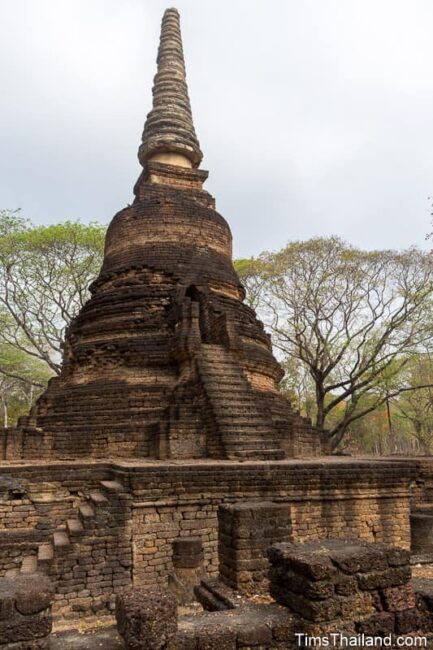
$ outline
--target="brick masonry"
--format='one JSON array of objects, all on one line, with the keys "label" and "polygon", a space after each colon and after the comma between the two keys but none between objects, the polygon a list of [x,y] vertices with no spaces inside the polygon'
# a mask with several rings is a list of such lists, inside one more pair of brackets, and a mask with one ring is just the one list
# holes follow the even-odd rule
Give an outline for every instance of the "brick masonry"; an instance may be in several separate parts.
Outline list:
[{"label": "brick masonry", "polygon": [[[270,592],[278,603],[255,605],[245,600],[230,605],[226,611],[211,611],[190,616],[179,615],[173,595],[164,588],[129,588],[115,600],[118,628],[125,642],[126,650],[146,649],[151,650],[234,650],[242,649],[283,650],[321,645],[331,647],[405,646],[424,645],[424,640],[413,638],[422,635],[432,641],[433,620],[432,611],[433,581],[423,580],[414,585],[410,584],[409,552],[404,549],[357,540],[335,539],[301,543],[280,543],[268,548],[270,564]],[[236,511],[230,510],[232,522]],[[243,512],[237,519],[246,519]]]},{"label": "brick masonry", "polygon": [[208,172],[197,169],[202,156],[194,129],[186,83],[178,12],[170,8],[163,16],[157,72],[153,89],[154,103],[145,125],[138,156],[144,168],[134,188],[135,201],[115,215],[107,229],[103,266],[90,288],[92,296],[67,328],[61,374],[52,380],[27,417],[21,418],[16,429],[4,431],[0,437],[0,457],[7,459],[145,458],[166,459],[202,458],[275,460],[297,456],[317,457],[328,449],[328,436],[294,411],[288,399],[277,389],[284,373],[272,352],[271,340],[254,311],[244,302],[245,291],[232,264],[232,235],[227,221],[216,211],[214,198],[202,187]]},{"label": "brick masonry", "polygon": [[211,577],[218,574],[218,507],[241,502],[271,501],[290,510],[294,541],[353,537],[409,548],[409,484],[418,476],[415,464],[396,461],[371,462],[316,459],[329,451],[327,435],[295,412],[277,387],[284,373],[273,354],[270,338],[253,310],[244,302],[245,292],[232,264],[232,235],[227,221],[216,211],[214,198],[202,187],[208,173],[198,169],[201,155],[190,112],[177,11],[169,10],[164,14],[154,91],[154,105],[146,123],[139,155],[143,170],[134,188],[135,201],[113,217],[107,232],[103,266],[91,289],[92,295],[66,332],[62,370],[17,428],[0,433],[1,478],[0,483],[0,575],[7,579],[38,571],[50,577],[55,588],[54,614],[79,615],[113,609],[115,596],[131,586],[165,585],[174,573],[173,544],[180,538],[199,537],[203,548],[203,568]]},{"label": "brick masonry", "polygon": [[346,635],[363,634],[370,636],[403,635],[422,631],[430,632],[432,628],[431,614],[422,606],[418,606],[414,589],[409,583],[411,575],[409,551],[382,544],[373,544],[356,540],[325,540],[307,543],[278,544],[268,550],[271,565],[270,578],[270,592],[277,602],[285,606],[298,618],[297,627],[299,631],[311,636],[337,633]]},{"label": "brick masonry", "polygon": [[345,461],[323,462],[235,463],[231,462],[173,463],[39,463],[1,466],[0,531],[0,576],[20,573],[23,568],[36,567],[51,577],[56,587],[54,610],[56,615],[73,612],[77,615],[113,608],[115,594],[132,583],[138,586],[166,585],[173,572],[173,544],[178,538],[199,537],[203,546],[203,569],[211,576],[218,575],[218,509],[221,504],[231,505],[239,501],[274,501],[284,508],[290,508],[293,539],[297,542],[332,537],[359,537],[368,541],[384,542],[408,548],[410,544],[409,515],[409,487],[417,471],[408,463]]},{"label": "brick masonry", "polygon": [[218,512],[218,527],[219,543],[218,548],[220,577],[227,585],[243,594],[268,593],[268,563],[267,550],[272,543],[292,540],[291,514],[289,505],[265,501],[258,502],[250,501],[226,505],[220,505]]}]

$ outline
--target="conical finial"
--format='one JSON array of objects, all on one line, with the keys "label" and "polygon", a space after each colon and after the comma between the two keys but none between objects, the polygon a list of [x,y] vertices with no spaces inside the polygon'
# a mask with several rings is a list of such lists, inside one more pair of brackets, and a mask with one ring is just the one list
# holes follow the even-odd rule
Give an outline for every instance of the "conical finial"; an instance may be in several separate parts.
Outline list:
[{"label": "conical finial", "polygon": [[181,37],[179,14],[177,9],[171,8],[165,11],[162,21],[161,34],[157,60],[158,68],[154,79],[153,94],[153,107],[147,118],[144,128],[141,145],[139,149],[139,159],[144,168],[149,159],[153,159],[186,166],[198,167],[203,156],[194,129],[186,79],[185,67]]}]

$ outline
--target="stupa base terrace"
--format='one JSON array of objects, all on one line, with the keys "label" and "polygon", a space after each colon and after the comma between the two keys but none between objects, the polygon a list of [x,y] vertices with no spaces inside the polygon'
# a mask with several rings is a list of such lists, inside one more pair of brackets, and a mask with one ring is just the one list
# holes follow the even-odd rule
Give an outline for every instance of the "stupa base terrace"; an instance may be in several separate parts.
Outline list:
[{"label": "stupa base terrace", "polygon": [[[249,461],[243,462],[202,460],[187,461],[119,460],[63,462],[3,461],[0,466],[0,577],[11,577],[24,573],[43,573],[51,579],[55,589],[54,616],[81,616],[112,610],[115,596],[130,585],[141,586],[167,585],[174,574],[173,545],[178,538],[200,538],[203,550],[203,570],[208,577],[217,576],[219,571],[218,542],[221,526],[217,510],[223,505],[272,503],[286,506],[291,526],[283,531],[274,526],[275,532],[263,533],[265,545],[287,540],[287,533],[297,542],[334,538],[355,538],[409,549],[411,542],[410,519],[410,497],[425,503],[433,483],[433,463],[426,460],[379,460],[326,457],[317,460]],[[244,548],[255,546],[246,536]]]}]

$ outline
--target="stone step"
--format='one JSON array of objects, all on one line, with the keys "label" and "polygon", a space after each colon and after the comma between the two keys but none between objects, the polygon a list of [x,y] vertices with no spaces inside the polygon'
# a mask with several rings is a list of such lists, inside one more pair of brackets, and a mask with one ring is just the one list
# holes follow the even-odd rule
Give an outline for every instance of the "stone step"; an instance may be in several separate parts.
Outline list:
[{"label": "stone step", "polygon": [[68,519],[67,522],[67,528],[69,535],[73,536],[78,536],[83,534],[84,532],[84,528],[80,520],[75,518],[73,519]]},{"label": "stone step", "polygon": [[283,460],[286,456],[284,450],[280,449],[242,449],[244,450],[229,451],[228,457],[232,459],[239,459],[264,460]]},{"label": "stone step", "polygon": [[35,573],[37,570],[38,560],[36,555],[30,555],[24,557],[21,564],[20,573],[23,574]]},{"label": "stone step", "polygon": [[65,530],[58,530],[53,533],[53,537],[54,547],[56,553],[60,553],[65,552],[71,548],[71,542],[67,533]]},{"label": "stone step", "polygon": [[113,493],[120,493],[125,491],[124,487],[120,482],[113,480],[109,481],[100,481],[100,484],[105,491]]},{"label": "stone step", "polygon": [[213,594],[207,587],[202,584],[194,587],[194,593],[198,601],[203,607],[206,611],[224,611],[230,608],[226,605]]},{"label": "stone step", "polygon": [[46,542],[48,543],[43,543],[39,546],[37,558],[38,562],[38,566],[43,567],[48,564],[53,560],[54,554],[54,548],[52,543]]},{"label": "stone step", "polygon": [[7,578],[14,578],[18,576],[20,572],[19,568],[13,568],[5,571],[5,573],[4,577]]},{"label": "stone step", "polygon": [[217,578],[210,578],[201,580],[201,586],[208,590],[210,592],[229,609],[234,609],[246,604],[247,602],[239,593],[223,583]]},{"label": "stone step", "polygon": [[100,505],[103,504],[108,503],[108,500],[102,492],[98,491],[92,491],[89,496],[91,501],[96,505]]},{"label": "stone step", "polygon": [[79,506],[79,513],[82,523],[88,522],[88,521],[93,519],[95,515],[95,512],[91,505],[86,503]]}]

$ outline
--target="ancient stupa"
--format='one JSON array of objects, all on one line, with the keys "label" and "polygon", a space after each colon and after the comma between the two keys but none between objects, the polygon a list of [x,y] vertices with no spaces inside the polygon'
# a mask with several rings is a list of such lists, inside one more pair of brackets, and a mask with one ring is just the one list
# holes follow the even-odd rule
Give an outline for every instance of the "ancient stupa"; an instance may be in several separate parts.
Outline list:
[{"label": "ancient stupa", "polygon": [[153,94],[153,105],[145,124],[138,157],[143,170],[135,186],[135,202],[116,214],[107,231],[104,261],[99,275],[91,287],[92,296],[67,330],[61,375],[52,380],[28,417],[19,421],[16,455],[24,458],[73,459],[82,457],[105,458],[180,458],[260,459],[279,460],[285,457],[319,455],[323,436],[293,410],[277,388],[284,373],[272,353],[270,339],[253,310],[242,301],[246,295],[232,264],[232,237],[228,223],[215,209],[214,198],[202,187],[209,173],[198,168],[203,157],[194,128],[187,86],[178,11],[168,8],[163,17]]}]

